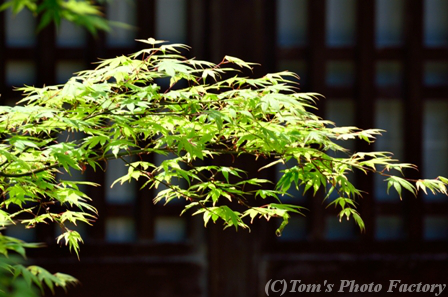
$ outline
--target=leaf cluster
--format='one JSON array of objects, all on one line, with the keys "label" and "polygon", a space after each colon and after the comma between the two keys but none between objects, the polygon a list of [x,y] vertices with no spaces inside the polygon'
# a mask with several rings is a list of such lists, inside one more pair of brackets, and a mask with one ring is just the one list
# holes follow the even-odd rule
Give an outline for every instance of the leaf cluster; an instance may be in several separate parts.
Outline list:
[{"label": "leaf cluster", "polygon": [[[17,106],[1,106],[0,111],[0,189],[3,200],[0,204],[1,222],[20,223],[30,228],[42,223],[57,223],[63,231],[57,242],[64,242],[78,255],[82,236],[69,228],[70,224],[91,223],[96,219],[97,211],[90,203],[90,198],[80,189],[79,185],[98,186],[93,183],[69,180],[63,177],[73,171],[84,172],[87,167],[97,170],[104,170],[109,159],[121,159],[128,172],[114,182],[122,184],[134,180],[143,181],[143,187],[158,189],[154,202],[185,201],[185,210],[202,215],[205,223],[222,221],[225,227],[246,228],[257,218],[266,219],[279,218],[283,221],[277,231],[279,236],[293,213],[303,214],[303,207],[282,202],[293,186],[305,194],[315,195],[322,189],[326,194],[325,199],[335,196],[330,204],[339,209],[339,217],[353,218],[363,231],[364,224],[355,207],[363,192],[347,178],[352,171],[383,175],[389,187],[401,194],[403,189],[415,194],[419,190],[446,193],[447,179],[442,177],[431,180],[408,180],[401,175],[403,169],[414,168],[412,164],[400,163],[387,152],[350,152],[340,145],[340,140],[357,139],[371,143],[383,131],[376,129],[361,130],[355,127],[340,127],[313,114],[319,94],[299,92],[296,83],[297,75],[287,71],[267,74],[259,79],[240,75],[242,69],[251,69],[255,64],[227,55],[218,64],[185,57],[180,53],[189,47],[181,44],[170,44],[150,38],[140,41],[148,47],[134,54],[100,61],[95,69],[79,72],[64,85],[20,88],[25,96]],[[265,160],[259,164],[259,170],[279,170],[279,165],[285,166],[278,181],[257,178],[250,175],[238,160],[243,155]],[[225,155],[231,156],[234,163],[223,165],[215,161]],[[162,162],[156,164],[154,155],[167,156]],[[20,220],[17,212],[7,211],[19,206]]]},{"label": "leaf cluster", "polygon": [[93,1],[85,0],[44,0],[40,1],[36,0],[6,0],[0,7],[0,11],[11,9],[13,14],[17,14],[23,10],[26,9],[30,11],[35,15],[41,17],[37,28],[38,32],[53,22],[58,27],[63,19],[64,19],[72,23],[85,28],[94,35],[96,35],[98,31],[110,31],[110,23],[104,18],[100,7],[95,5]]},{"label": "leaf cluster", "polygon": [[[42,267],[34,265],[28,266],[24,266],[22,262],[26,257],[25,248],[37,248],[42,246],[39,244],[26,243],[13,237],[5,236],[0,234],[0,296],[37,296],[36,287],[43,294],[46,286],[54,295],[56,287],[60,287],[66,290],[69,285],[74,285],[78,283],[76,279],[64,273],[51,273]],[[22,258],[17,257],[18,253]]]}]

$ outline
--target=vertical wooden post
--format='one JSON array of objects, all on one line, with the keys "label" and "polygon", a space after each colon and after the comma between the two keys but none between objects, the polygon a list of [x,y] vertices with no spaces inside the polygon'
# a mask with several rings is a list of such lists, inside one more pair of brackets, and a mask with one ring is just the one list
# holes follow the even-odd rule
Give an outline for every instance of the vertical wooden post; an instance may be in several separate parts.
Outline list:
[{"label": "vertical wooden post", "polygon": [[187,3],[188,25],[187,34],[188,44],[192,47],[191,52],[194,57],[198,57],[198,59],[205,60],[210,60],[210,46],[209,41],[211,37],[210,28],[210,1],[206,0],[189,0]]},{"label": "vertical wooden post", "polygon": [[[44,85],[50,85],[55,84],[56,78],[56,62],[55,58],[56,54],[55,45],[55,26],[51,23],[37,34],[37,42],[35,48],[35,54],[34,58],[36,67],[36,79],[35,83],[40,87]],[[55,225],[44,225],[42,224],[36,228],[37,240],[50,243],[54,241],[55,233]]]},{"label": "vertical wooden post", "polygon": [[36,70],[36,82],[38,86],[55,84],[56,80],[56,47],[55,43],[56,35],[55,26],[51,23],[39,32],[37,39],[37,47],[35,52]]},{"label": "vertical wooden post", "polygon": [[0,103],[1,105],[5,104],[5,98],[2,98],[2,94],[5,92],[6,88],[6,83],[5,85],[6,77],[6,59],[5,55],[6,49],[6,43],[5,16],[5,12],[1,13],[0,14],[0,57],[4,57],[0,60]]},{"label": "vertical wooden post", "polygon": [[[404,88],[403,95],[404,107],[405,147],[404,154],[405,162],[413,163],[422,169],[423,143],[423,103],[422,98],[423,94],[422,90],[423,78],[423,13],[424,9],[423,0],[410,0],[405,2],[405,33],[406,39],[404,61]],[[406,208],[407,217],[405,221],[408,222],[409,238],[412,241],[418,241],[422,239],[423,225],[422,213],[423,203],[423,198],[416,199],[410,194],[404,201]],[[406,172],[408,177],[413,178],[419,178],[419,173],[414,170]]]},{"label": "vertical wooden post", "polygon": [[152,37],[154,37],[155,33],[155,0],[137,0],[137,25],[138,29],[137,38],[142,39],[146,39]]},{"label": "vertical wooden post", "polygon": [[[308,2],[308,15],[310,16],[308,19],[308,38],[309,42],[308,51],[308,89],[321,94],[325,94],[326,45],[325,35],[326,19],[326,0],[313,0]],[[317,197],[309,197],[310,201],[310,210],[308,218],[311,226],[310,235],[310,240],[319,240],[323,239],[325,228],[325,219],[324,210],[322,204],[322,193],[318,193]],[[324,116],[325,112],[325,102],[321,99],[318,103],[318,116]]]},{"label": "vertical wooden post", "polygon": [[[209,223],[207,227],[208,234],[208,240],[209,282],[209,297],[221,297],[234,296],[239,297],[256,296],[260,286],[259,279],[261,253],[265,247],[266,233],[261,219],[250,225],[251,231],[239,228],[237,232],[233,227],[223,230],[222,220],[219,224]],[[243,168],[248,172],[248,176],[269,179],[269,170],[258,172],[258,168],[266,164],[259,161],[255,161],[253,156],[242,155],[234,162],[237,164],[248,164]],[[233,162],[229,156],[224,156],[218,161],[214,160],[213,164],[222,165],[232,165]]]},{"label": "vertical wooden post", "polygon": [[[373,128],[375,119],[375,105],[376,95],[374,82],[375,80],[375,0],[363,0],[357,2],[357,24],[355,58],[356,71],[355,92],[355,116],[356,126],[364,129]],[[363,195],[360,211],[366,225],[366,240],[372,240],[375,232],[373,185],[373,179],[372,175],[367,175],[358,172],[356,176],[356,183],[358,187],[367,193]],[[374,147],[363,141],[356,142],[356,151],[371,151]]]},{"label": "vertical wooden post", "polygon": [[[146,180],[140,180],[136,183],[138,188],[135,209],[135,213],[137,233],[137,237],[140,242],[146,242],[152,239],[154,235],[154,206],[151,195],[152,191],[148,189],[148,187],[140,190]],[[142,39],[146,39],[155,36],[155,0],[137,0],[137,18],[138,30],[137,38]],[[140,157],[145,161],[152,161],[152,156],[144,156]]]},{"label": "vertical wooden post", "polygon": [[[101,186],[95,187],[88,187],[87,192],[88,196],[92,198],[92,205],[98,210],[99,214],[98,220],[94,224],[92,228],[89,228],[88,238],[89,242],[102,243],[104,242],[105,234],[105,223],[107,216],[107,209],[105,200],[105,196],[106,192],[105,187],[107,186],[105,180],[105,173],[98,167],[95,173],[93,169],[88,168],[84,174],[86,175],[86,180],[99,184]],[[105,169],[108,164],[100,163]]]},{"label": "vertical wooden post", "polygon": [[[275,32],[275,1],[264,1],[250,0],[245,1],[233,0],[219,0],[210,2],[210,31],[204,32],[211,32],[208,49],[211,60],[218,63],[226,55],[236,56],[250,62],[261,63],[261,67],[255,67],[252,75],[257,76],[263,75],[268,71],[272,71],[275,66],[275,35],[271,33]],[[258,288],[256,271],[258,271],[257,256],[259,252],[262,234],[258,235],[258,226],[252,226],[251,234],[246,230],[222,230],[223,226],[210,224],[208,228],[209,272],[209,296],[213,297],[242,296],[240,297],[256,296]],[[259,176],[254,167],[254,161],[241,158],[238,163],[247,165],[245,169]],[[233,161],[224,158],[220,162],[227,164]]]},{"label": "vertical wooden post", "polygon": [[[137,195],[135,211],[135,215],[137,232],[137,237],[140,242],[146,242],[152,240],[154,236],[154,224],[155,208],[153,202],[153,192],[147,186],[141,190],[141,188],[147,180],[145,179],[140,179],[137,183],[138,190]],[[145,161],[153,162],[151,156],[142,156],[141,158]]]},{"label": "vertical wooden post", "polygon": [[261,67],[254,67],[254,75],[261,75],[272,69],[268,69],[275,66],[275,46],[274,37],[269,35],[275,28],[275,23],[266,22],[266,20],[275,21],[275,5],[269,1],[265,0],[261,1],[251,0],[242,1],[236,0],[217,0],[210,3],[210,28],[213,33],[210,37],[210,52],[212,61],[219,62],[226,55],[237,56],[242,59],[247,61],[260,63]]}]

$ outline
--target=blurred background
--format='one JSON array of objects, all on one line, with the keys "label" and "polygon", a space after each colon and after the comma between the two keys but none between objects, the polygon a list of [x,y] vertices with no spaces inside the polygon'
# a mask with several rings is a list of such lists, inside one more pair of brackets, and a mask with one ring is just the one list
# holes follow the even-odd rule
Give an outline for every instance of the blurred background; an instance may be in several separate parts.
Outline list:
[{"label": "blurred background", "polygon": [[[106,18],[132,25],[134,30],[116,28],[95,38],[74,25],[64,22],[58,30],[50,27],[35,35],[36,18],[24,11],[14,17],[9,11],[0,14],[0,100],[2,104],[13,104],[20,96],[11,86],[63,84],[74,72],[93,67],[91,63],[98,59],[131,53],[141,46],[134,39],[151,37],[192,45],[191,56],[217,63],[226,55],[236,56],[248,61],[262,63],[254,71],[254,76],[285,69],[300,74],[301,90],[323,93],[326,98],[319,101],[319,115],[342,125],[386,129],[387,133],[371,146],[355,142],[346,144],[354,151],[379,150],[393,151],[400,160],[417,164],[421,170],[407,173],[414,178],[448,176],[448,0],[111,0],[104,7]],[[436,195],[415,197],[405,196],[402,201],[394,194],[387,195],[383,179],[359,175],[352,175],[359,187],[367,192],[358,206],[368,229],[362,235],[352,220],[339,222],[334,209],[326,209],[320,197],[305,197],[293,192],[296,198],[289,202],[302,204],[310,210],[305,217],[294,217],[280,238],[275,236],[276,222],[257,222],[250,233],[243,230],[223,230],[220,224],[204,228],[201,219],[179,214],[183,207],[182,201],[165,206],[152,204],[153,190],[138,191],[139,184],[127,184],[110,189],[109,184],[126,171],[121,162],[110,161],[105,174],[89,172],[72,178],[92,180],[105,185],[101,188],[87,189],[101,215],[94,227],[78,226],[86,241],[81,250],[81,261],[54,242],[59,231],[53,226],[25,230],[19,226],[8,228],[7,233],[25,240],[46,242],[50,248],[32,252],[33,261],[53,271],[69,272],[81,281],[82,285],[56,296],[265,296],[264,287],[269,279],[301,280],[305,283],[338,283],[342,280],[388,285],[389,279],[398,279],[405,283],[448,283],[448,197]],[[262,172],[263,178],[278,179],[279,175],[272,171]],[[339,296],[358,296],[354,293],[333,293]]]}]

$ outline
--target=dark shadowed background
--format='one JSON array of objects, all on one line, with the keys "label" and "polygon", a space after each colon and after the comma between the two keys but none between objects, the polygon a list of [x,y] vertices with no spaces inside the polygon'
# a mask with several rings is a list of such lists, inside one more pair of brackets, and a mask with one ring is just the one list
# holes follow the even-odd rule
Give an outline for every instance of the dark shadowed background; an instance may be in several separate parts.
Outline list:
[{"label": "dark shadowed background", "polygon": [[[12,92],[12,86],[64,83],[73,72],[92,67],[91,63],[97,59],[131,53],[140,47],[133,39],[151,37],[192,45],[191,56],[218,63],[225,54],[262,64],[254,69],[254,75],[283,70],[295,71],[301,76],[301,91],[321,92],[327,98],[320,100],[318,114],[341,125],[353,125],[363,128],[381,128],[388,131],[373,145],[348,143],[353,152],[373,149],[393,151],[400,160],[417,164],[421,171],[408,173],[412,177],[448,176],[448,0],[141,0],[113,0],[104,8],[107,18],[133,25],[135,30],[115,29],[96,38],[66,22],[57,30],[49,27],[35,36],[35,18],[24,11],[14,18],[9,12],[0,14],[0,98],[2,105],[16,102],[20,94]],[[307,284],[334,283],[336,289],[342,280],[354,280],[359,284],[376,283],[387,287],[391,278],[407,283],[448,283],[448,197],[431,195],[418,197],[404,197],[402,202],[395,194],[387,195],[383,179],[356,175],[352,177],[366,193],[359,206],[368,230],[362,235],[352,221],[339,223],[336,213],[322,204],[322,197],[302,197],[298,192],[295,201],[310,209],[306,217],[294,217],[281,238],[275,236],[276,221],[256,223],[249,234],[246,230],[222,230],[222,226],[210,224],[205,230],[201,219],[179,214],[183,206],[181,201],[165,206],[152,204],[155,191],[138,191],[138,184],[128,184],[110,189],[109,185],[126,170],[120,162],[109,162],[107,173],[91,172],[73,177],[97,181],[105,187],[87,189],[101,215],[94,227],[78,227],[86,240],[81,249],[81,261],[54,242],[58,232],[53,226],[34,230],[12,227],[6,233],[31,241],[47,242],[50,248],[32,252],[33,261],[53,271],[71,273],[83,284],[57,296],[195,296],[228,297],[266,296],[265,283],[272,279],[299,280]],[[280,177],[273,170],[259,174],[274,181]],[[358,296],[362,294],[346,293],[312,293],[316,295]],[[241,159],[251,171],[255,160]],[[163,160],[154,156],[156,162]]]}]

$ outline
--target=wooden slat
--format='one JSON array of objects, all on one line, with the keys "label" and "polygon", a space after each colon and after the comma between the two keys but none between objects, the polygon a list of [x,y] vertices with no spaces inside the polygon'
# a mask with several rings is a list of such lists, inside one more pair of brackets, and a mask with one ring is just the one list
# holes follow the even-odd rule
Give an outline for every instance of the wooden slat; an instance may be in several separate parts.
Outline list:
[{"label": "wooden slat", "polygon": [[151,37],[155,37],[155,0],[137,0],[137,25],[138,29],[137,38],[140,39],[146,39]]},{"label": "wooden slat", "polygon": [[[275,16],[269,17],[269,15],[275,14],[275,10],[268,7],[272,7],[272,1],[264,1],[249,0],[245,1],[233,0],[210,1],[210,27],[213,33],[209,36],[210,39],[204,41],[209,43],[210,59],[218,63],[226,55],[236,56],[244,60],[260,63],[262,65],[254,68],[252,76],[261,76],[273,68],[273,64],[275,44],[272,39],[272,36],[268,36],[274,29],[269,26],[276,26],[270,22],[276,18]],[[267,22],[268,18],[272,20]]]},{"label": "wooden slat", "polygon": [[35,52],[35,48],[26,48],[6,47],[5,45],[4,52],[5,56],[3,57],[7,57],[8,60],[24,60],[24,58],[30,59],[34,56]]},{"label": "wooden slat", "polygon": [[[379,255],[389,255],[393,254],[410,256],[411,253],[427,253],[426,256],[430,256],[430,253],[441,253],[446,256],[446,242],[441,241],[423,242],[413,242],[402,240],[383,241],[353,241],[349,244],[345,241],[331,241],[330,245],[327,241],[320,241],[316,242],[308,241],[282,242],[271,241],[273,251],[269,256],[280,255],[290,260],[299,257],[306,257],[307,254],[313,254],[324,258],[324,255],[331,255],[338,258],[342,254],[349,257],[361,254],[379,259],[384,258]],[[344,274],[344,271],[337,271],[338,276]]]},{"label": "wooden slat", "polygon": [[56,83],[56,62],[54,58],[55,56],[56,41],[55,28],[51,22],[49,25],[40,31],[37,38],[37,42],[36,49],[34,54],[36,69],[36,82],[38,86],[47,85],[51,85]]},{"label": "wooden slat", "polygon": [[[87,195],[92,198],[92,205],[98,210],[99,214],[99,218],[94,224],[94,226],[88,229],[89,233],[88,234],[89,240],[94,240],[97,242],[102,242],[105,237],[105,224],[107,216],[108,215],[106,206],[105,197],[105,183],[105,175],[103,171],[97,168],[96,172],[89,168],[88,167],[85,173],[87,181],[96,183],[102,186],[97,187],[87,187]],[[104,163],[100,165],[106,168]]]},{"label": "wooden slat", "polygon": [[[326,86],[326,92],[322,94],[328,98],[335,99],[342,99],[353,98],[355,95],[355,89],[352,87],[330,87]],[[314,89],[310,89],[311,92]]]},{"label": "wooden slat", "polygon": [[[355,47],[343,47],[341,48],[325,48],[323,53],[323,58],[329,60],[351,60],[355,58]],[[309,46],[303,46],[301,47],[283,47],[277,48],[277,55],[278,59],[302,59],[306,58],[309,51]],[[401,47],[397,48],[381,48],[375,49],[371,58],[381,60],[402,60],[404,53],[404,48]],[[433,48],[429,49],[424,49],[424,55],[425,59],[432,60],[447,60],[446,50],[439,48]]]},{"label": "wooden slat", "polygon": [[[108,217],[133,217],[135,213],[134,212],[134,205],[130,204],[126,204],[120,205],[122,204],[108,204],[107,207],[107,213]],[[106,186],[108,185],[103,185]]]},{"label": "wooden slat", "polygon": [[[6,47],[5,20],[5,13],[3,12],[4,13],[0,13],[0,57],[2,57],[0,60],[0,94],[3,94],[6,88],[5,81],[6,83],[6,57],[8,57],[6,54]],[[6,104],[5,103],[5,98],[1,98],[5,95],[0,95],[0,105]]]},{"label": "wooden slat", "polygon": [[401,48],[385,48],[377,49],[376,52],[376,56],[375,58],[379,60],[402,60],[404,53],[404,49],[400,47]]},{"label": "wooden slat", "polygon": [[[37,43],[33,53],[33,54],[28,57],[33,57],[36,67],[36,82],[37,86],[50,85],[55,83],[55,76],[56,64],[54,59],[55,51],[55,29],[53,24],[50,24],[41,31],[37,37]],[[54,241],[56,227],[51,224],[47,226],[42,225],[37,227],[36,230],[37,240],[49,243]]]},{"label": "wooden slat", "polygon": [[[208,256],[209,270],[213,272],[209,274],[209,296],[215,297],[234,296],[255,296],[258,278],[252,271],[259,271],[259,264],[257,258],[261,248],[259,244],[263,242],[264,234],[260,232],[260,225],[257,224],[251,225],[251,234],[246,230],[239,229],[237,233],[233,228],[223,229],[223,224],[209,224],[207,228],[208,242]],[[267,178],[268,171],[258,172],[259,166],[266,165],[266,161],[262,160],[255,161],[253,156],[243,155],[234,161],[231,156],[222,156],[213,160],[213,165],[227,165],[244,164],[244,169],[248,172],[248,177]],[[242,211],[245,207],[241,207],[237,210]],[[235,202],[232,207],[238,207]],[[241,278],[246,281],[240,282]],[[225,285],[232,283],[232,286]]]},{"label": "wooden slat", "polygon": [[[105,53],[106,52],[104,57],[109,58],[117,57],[118,56],[127,55],[131,54],[136,51],[137,48],[140,44],[138,42],[134,42],[136,43],[132,46],[121,47],[117,47],[109,48],[105,49]],[[93,62],[95,62],[99,59],[97,58],[104,58],[100,56],[101,57],[97,57]]]},{"label": "wooden slat", "polygon": [[[55,51],[55,55],[54,59],[58,61],[59,60],[83,60],[84,62],[86,55],[86,48],[84,47],[75,47],[71,48],[56,48]],[[92,62],[94,61],[89,61]]]},{"label": "wooden slat", "polygon": [[[325,82],[326,56],[325,32],[326,22],[326,18],[325,14],[326,10],[326,0],[314,0],[312,1],[308,1],[308,13],[309,17],[307,26],[309,47],[308,48],[308,89],[312,90],[319,93],[329,96],[326,89]],[[321,240],[323,237],[325,229],[324,208],[322,204],[323,195],[320,191],[316,197],[311,198],[310,213],[307,219],[310,220],[309,231],[311,240]],[[318,104],[319,109],[318,113],[321,117],[325,115],[325,100],[320,100]]]},{"label": "wooden slat", "polygon": [[[404,102],[404,127],[406,127],[404,134],[404,161],[412,163],[422,168],[423,142],[423,109],[422,98],[424,94],[422,92],[423,70],[423,13],[424,9],[423,4],[423,0],[411,0],[405,2],[405,33],[406,39],[404,61],[404,94],[403,98]],[[423,227],[422,219],[423,199],[411,199],[403,199],[408,211],[406,216],[407,227],[409,231],[410,240],[421,240]],[[409,178],[418,178],[419,173],[412,171],[406,172]]]},{"label": "wooden slat", "polygon": [[391,98],[393,99],[398,98],[402,98],[403,94],[403,88],[398,86],[392,86],[390,87],[377,87],[375,95],[376,98]]},{"label": "wooden slat", "polygon": [[261,75],[263,75],[267,72],[274,72],[276,69],[276,62],[277,64],[276,55],[277,29],[277,1],[267,0],[263,0],[259,1],[255,1],[256,7],[258,14],[256,17],[257,25],[262,28],[259,34],[257,44],[262,44],[262,69]]},{"label": "wooden slat", "polygon": [[[209,40],[202,40],[209,43],[210,60],[218,62],[226,55],[233,55],[252,62],[258,62],[263,66],[254,68],[254,73],[249,75],[258,76],[263,75],[273,67],[275,61],[273,36],[269,36],[275,28],[275,11],[272,7],[274,1],[265,1],[251,0],[245,1],[225,0],[210,1],[210,29],[212,33]],[[254,257],[258,252],[256,239],[244,230],[222,230],[222,225],[209,224],[207,228],[208,242],[207,247],[209,251],[208,258],[210,275],[208,283],[209,291],[209,296],[255,296],[257,288],[258,277],[251,271],[258,271],[258,264]],[[238,164],[247,164],[247,170],[254,174],[254,160],[238,161]],[[224,158],[220,159],[213,159],[214,164],[231,164],[233,160]],[[252,232],[256,232],[257,226],[251,226]]]},{"label": "wooden slat", "polygon": [[188,44],[192,47],[191,52],[192,56],[197,57],[202,60],[209,60],[210,55],[209,51],[210,45],[208,41],[210,40],[210,1],[206,0],[187,0],[187,16],[188,14],[187,23],[187,36]]},{"label": "wooden slat", "polygon": [[[85,56],[86,63],[92,63],[98,61],[99,58],[107,58],[105,42],[106,36],[105,32],[99,31],[96,36],[92,36],[92,34],[88,33],[87,36],[87,42]],[[103,8],[103,11],[106,11],[106,8]]]},{"label": "wooden slat", "polygon": [[278,47],[276,53],[276,59],[278,60],[282,59],[291,60],[302,60],[306,58],[307,57],[308,49],[305,47]]},{"label": "wooden slat", "polygon": [[392,202],[381,202],[383,203],[377,202],[375,204],[375,213],[377,216],[384,215],[401,215],[403,212],[403,203],[402,203],[397,199],[396,203]]},{"label": "wooden slat", "polygon": [[[374,126],[375,108],[375,60],[371,58],[375,55],[375,0],[357,1],[357,17],[356,32],[357,36],[356,55],[355,66],[356,64],[355,97],[355,125],[363,129],[367,129]],[[362,197],[360,211],[366,225],[366,233],[364,238],[369,241],[373,239],[375,230],[374,209],[374,193],[373,180],[372,176],[357,172],[356,177],[356,186],[366,192]],[[369,151],[372,149],[370,145],[364,141],[356,141],[356,151]]]},{"label": "wooden slat", "polygon": [[446,47],[444,48],[423,48],[422,51],[422,56],[423,56],[425,60],[432,60],[448,62],[448,51]]},{"label": "wooden slat", "polygon": [[328,48],[326,52],[326,58],[329,60],[353,60],[355,57],[357,53],[356,47],[344,47],[338,48],[340,47],[336,48]]},{"label": "wooden slat", "polygon": [[422,87],[422,93],[424,94],[425,98],[422,98],[423,100],[428,99],[434,100],[435,99],[439,99],[446,100],[447,98],[448,90],[448,86],[438,86],[436,87]]},{"label": "wooden slat", "polygon": [[448,203],[444,202],[435,203],[427,202],[426,202],[424,206],[424,213],[427,215],[441,215],[446,216],[448,213]]},{"label": "wooden slat", "polygon": [[[135,215],[137,231],[137,236],[139,241],[143,241],[150,240],[154,237],[154,224],[155,210],[153,202],[154,190],[150,190],[148,185],[143,189],[141,189],[147,179],[139,179],[137,182],[137,198],[135,210]],[[153,157],[145,155],[141,157],[144,161],[153,162]]]}]

